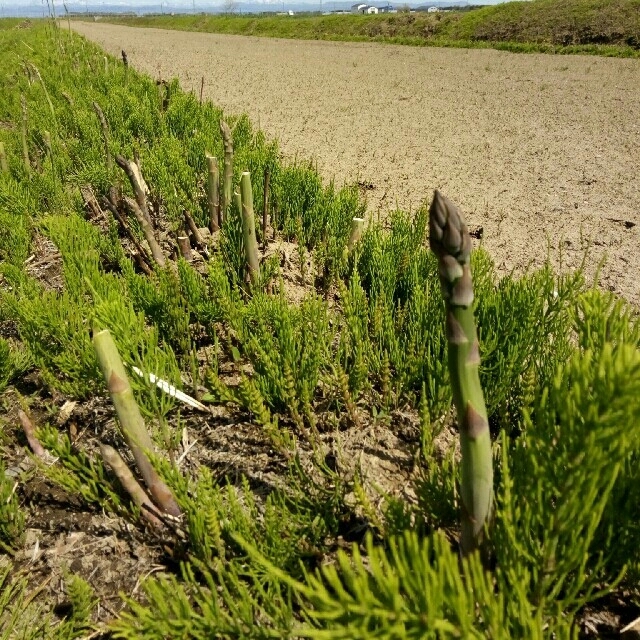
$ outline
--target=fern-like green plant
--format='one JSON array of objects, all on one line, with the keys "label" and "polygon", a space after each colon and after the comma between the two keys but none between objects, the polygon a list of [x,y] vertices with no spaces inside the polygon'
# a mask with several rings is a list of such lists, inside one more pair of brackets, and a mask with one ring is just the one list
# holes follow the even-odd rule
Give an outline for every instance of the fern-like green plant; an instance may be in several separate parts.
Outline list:
[{"label": "fern-like green plant", "polygon": [[6,468],[4,462],[0,461],[0,549],[6,553],[10,553],[19,546],[24,532],[25,522],[25,515],[20,506],[18,497],[15,490],[16,481],[5,474]]},{"label": "fern-like green plant", "polygon": [[[366,538],[366,556],[354,545],[350,554],[340,550],[335,564],[326,565],[316,572],[306,571],[301,581],[294,580],[281,569],[261,556],[248,541],[240,541],[254,561],[263,565],[268,574],[279,579],[293,590],[303,608],[305,622],[294,628],[294,636],[327,640],[352,640],[374,638],[397,640],[408,638],[491,638],[506,640],[513,637],[516,629],[525,633],[517,636],[543,640],[550,633],[557,638],[570,638],[571,621],[557,621],[550,627],[536,614],[522,589],[515,589],[507,595],[496,591],[496,584],[491,574],[484,570],[477,553],[461,561],[443,534],[439,534],[420,540],[415,532],[407,531],[403,535],[389,538],[386,548],[375,546],[371,535]],[[511,602],[509,613],[518,615],[519,619],[507,615],[507,599]],[[524,624],[522,630],[514,621]]]},{"label": "fern-like green plant", "polygon": [[[560,369],[551,384],[540,390],[534,406],[533,417],[526,420],[525,433],[512,446],[504,437],[502,443],[503,457],[501,485],[493,541],[500,574],[507,585],[526,585],[532,603],[543,611],[546,619],[558,620],[575,614],[580,607],[613,587],[623,574],[624,566],[609,561],[622,550],[614,548],[629,537],[617,535],[628,530],[629,519],[624,515],[618,524],[611,513],[605,518],[608,503],[617,484],[629,482],[624,476],[630,456],[637,456],[639,439],[637,417],[640,413],[640,351],[626,344],[615,349],[606,344],[602,350],[577,353]],[[632,558],[636,551],[627,547],[626,557]]]},{"label": "fern-like green plant", "polygon": [[38,430],[38,438],[45,448],[57,458],[58,462],[53,465],[42,466],[43,474],[71,494],[81,496],[84,501],[89,504],[94,504],[113,512],[124,512],[124,507],[119,495],[112,487],[107,472],[101,459],[92,457],[82,451],[75,449],[66,434],[60,434],[55,427],[45,425]]}]

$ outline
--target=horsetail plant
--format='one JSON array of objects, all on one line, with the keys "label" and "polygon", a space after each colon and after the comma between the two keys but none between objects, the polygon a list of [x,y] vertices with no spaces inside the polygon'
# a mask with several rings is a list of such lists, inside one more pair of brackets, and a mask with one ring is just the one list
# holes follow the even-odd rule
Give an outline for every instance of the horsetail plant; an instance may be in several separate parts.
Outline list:
[{"label": "horsetail plant", "polygon": [[491,442],[486,408],[479,376],[480,353],[472,304],[474,300],[473,285],[470,267],[471,240],[466,224],[459,209],[436,189],[429,212],[430,246],[437,258],[442,292],[445,304],[449,370],[454,402],[458,416],[462,459],[461,500],[461,550],[464,556],[483,546],[485,529],[492,515],[493,503],[493,474]]},{"label": "horsetail plant", "polygon": [[169,488],[160,477],[148,458],[148,452],[153,452],[153,444],[134,396],[123,364],[112,336],[107,329],[94,333],[93,340],[96,355],[118,417],[123,436],[131,450],[137,465],[153,500],[164,512],[174,516],[179,516],[181,512]]}]

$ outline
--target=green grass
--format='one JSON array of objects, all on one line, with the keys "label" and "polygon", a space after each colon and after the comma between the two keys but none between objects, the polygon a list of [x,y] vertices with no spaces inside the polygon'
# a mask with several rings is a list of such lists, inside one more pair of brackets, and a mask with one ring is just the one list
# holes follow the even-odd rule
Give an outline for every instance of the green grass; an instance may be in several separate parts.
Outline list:
[{"label": "green grass", "polygon": [[[266,140],[244,116],[231,116],[181,90],[176,81],[162,87],[78,37],[43,21],[28,29],[0,29],[0,138],[7,151],[9,172],[0,173],[0,326],[12,335],[0,336],[0,381],[9,387],[2,400],[21,389],[24,403],[53,416],[65,400],[92,404],[106,392],[91,343],[91,330],[109,328],[125,364],[159,376],[192,395],[197,393],[233,426],[238,441],[248,423],[277,482],[256,486],[234,468],[214,471],[190,455],[193,464],[177,467],[187,411],[145,379],[131,375],[135,397],[158,451],[153,461],[181,507],[180,536],[167,531],[162,545],[176,553],[160,575],[143,580],[141,600],[125,598],[128,607],[109,624],[115,638],[150,640],[172,638],[431,638],[574,638],[585,606],[596,610],[611,593],[637,603],[640,571],[640,530],[636,515],[640,492],[640,322],[637,309],[585,280],[580,271],[559,276],[548,266],[499,279],[490,256],[482,248],[471,255],[483,387],[493,442],[496,512],[488,537],[493,558],[489,573],[475,554],[461,562],[457,553],[459,464],[453,445],[442,450],[442,430],[456,426],[447,362],[447,339],[437,260],[429,248],[428,211],[395,212],[387,224],[371,223],[353,252],[347,249],[352,218],[364,212],[357,188],[326,186],[309,163],[283,163],[276,142]],[[277,236],[294,244],[288,255],[263,260],[261,282],[247,287],[238,212],[230,206],[218,237],[201,262],[191,263],[172,254],[186,208],[201,227],[207,222],[206,150],[222,159],[221,117],[234,129],[234,185],[245,168],[254,175],[256,220],[262,215],[262,177],[268,168],[272,180],[268,202]],[[72,442],[63,427],[48,423],[37,434],[57,461],[38,470],[85,504],[128,519],[138,539],[157,549],[158,539],[143,528],[139,512],[99,455],[91,424],[81,442]],[[153,217],[169,266],[138,268],[130,238],[107,209],[96,216],[82,199],[89,187],[100,202],[112,189],[133,195],[122,170],[108,164],[94,101],[101,106],[108,124],[110,155],[138,156],[149,188]],[[94,597],[86,584],[65,579],[75,616],[43,631],[23,605],[26,583],[16,569],[0,570],[0,622],[20,619],[21,638],[87,637]],[[361,450],[344,451],[344,438],[370,443],[381,433],[403,435],[416,467],[408,481],[415,501],[382,494],[369,470],[352,463]],[[9,554],[19,549],[24,530],[35,524],[20,506],[24,476],[17,484],[3,476],[0,485],[0,545]],[[48,242],[57,249],[60,287],[52,288],[24,260]],[[123,206],[120,212],[139,246],[146,242],[136,221]],[[107,428],[98,435],[125,450],[119,432]],[[20,386],[26,370],[37,388]],[[8,432],[1,445],[20,449]],[[23,135],[21,95],[26,105],[27,122]],[[211,418],[198,414],[198,429]],[[203,434],[198,451],[209,446]]]},{"label": "green grass", "polygon": [[631,57],[640,57],[640,0],[533,0],[526,2],[511,2],[462,12],[372,15],[291,16],[180,15],[176,16],[106,17],[102,20],[133,26],[272,37],[324,40],[369,41],[418,46],[474,47],[493,48],[517,52],[533,52]]}]

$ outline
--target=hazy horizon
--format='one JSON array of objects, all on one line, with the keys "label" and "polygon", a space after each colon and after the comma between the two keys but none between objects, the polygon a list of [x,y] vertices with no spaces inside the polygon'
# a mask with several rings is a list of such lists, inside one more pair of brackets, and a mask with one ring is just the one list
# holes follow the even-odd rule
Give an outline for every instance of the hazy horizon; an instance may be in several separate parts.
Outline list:
[{"label": "hazy horizon", "polygon": [[[142,8],[159,5],[158,0],[107,0],[103,2],[92,0],[79,0],[68,2],[64,0],[52,0],[51,4],[64,10],[64,6],[79,5],[83,6],[89,4],[93,7],[102,5],[136,7]],[[42,9],[46,13],[48,9],[47,2],[40,0],[0,0],[0,7],[8,8],[28,8],[34,10]],[[201,11],[210,8],[218,8],[224,6],[224,0],[196,0],[195,4]],[[193,8],[194,4],[193,0],[174,0],[161,3],[177,7]],[[510,0],[467,0],[467,4],[474,4],[491,5],[503,3]],[[282,5],[282,0],[250,0],[247,4]],[[295,0],[290,4],[317,6],[321,4],[319,0]],[[428,4],[428,0],[424,2],[414,0],[408,3],[412,5]],[[376,2],[372,0],[372,4],[385,4],[385,0],[380,0]],[[446,4],[446,0],[438,0],[437,4]],[[461,4],[460,0],[452,0],[452,4]],[[407,4],[403,1],[395,4]],[[330,1],[323,4],[330,4]]]}]

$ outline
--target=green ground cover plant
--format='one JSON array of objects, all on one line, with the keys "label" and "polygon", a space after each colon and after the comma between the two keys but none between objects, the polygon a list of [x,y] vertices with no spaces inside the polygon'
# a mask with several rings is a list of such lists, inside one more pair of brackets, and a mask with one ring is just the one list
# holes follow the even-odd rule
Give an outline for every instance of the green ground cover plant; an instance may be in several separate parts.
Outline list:
[{"label": "green ground cover plant", "polygon": [[[233,117],[181,90],[177,82],[158,83],[49,21],[18,29],[11,23],[0,25],[0,137],[8,162],[0,177],[0,383],[6,414],[0,443],[6,463],[0,467],[0,632],[4,637],[227,638],[577,638],[586,630],[585,617],[617,597],[627,602],[620,621],[637,616],[640,534],[637,521],[640,394],[640,322],[637,310],[576,272],[557,274],[549,265],[500,279],[484,249],[474,249],[459,208],[437,192],[413,216],[402,211],[353,235],[366,208],[355,188],[326,185],[307,163],[288,164],[245,116]],[[60,609],[39,578],[23,571],[25,536],[39,522],[32,495],[44,480],[75,501],[69,520],[87,536],[81,516],[105,514],[161,558],[161,563],[118,597],[117,612],[92,590],[95,568],[81,576],[65,566],[67,608]],[[377,459],[395,460],[386,442],[402,435],[407,463],[394,463],[391,481],[376,476],[363,456],[383,433]],[[211,437],[231,424],[234,432],[219,447],[244,446],[239,465],[213,465]],[[35,423],[22,428],[42,444],[48,455],[32,453],[24,467],[25,435],[14,427],[18,407]],[[69,402],[80,417],[69,423],[58,416]],[[208,158],[216,158],[217,181],[211,178]],[[188,442],[189,433],[201,441],[196,451]]]},{"label": "green ground cover plant", "polygon": [[618,57],[638,57],[640,47],[640,3],[636,0],[530,0],[509,2],[493,6],[475,7],[470,10],[431,14],[402,12],[395,14],[361,15],[304,15],[296,16],[252,15],[155,15],[135,17],[106,16],[100,19],[124,25],[244,35],[319,40],[371,41],[417,46],[485,47],[511,51],[569,54],[588,54]]}]

